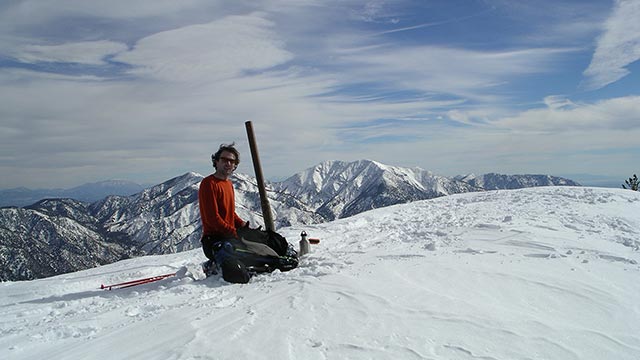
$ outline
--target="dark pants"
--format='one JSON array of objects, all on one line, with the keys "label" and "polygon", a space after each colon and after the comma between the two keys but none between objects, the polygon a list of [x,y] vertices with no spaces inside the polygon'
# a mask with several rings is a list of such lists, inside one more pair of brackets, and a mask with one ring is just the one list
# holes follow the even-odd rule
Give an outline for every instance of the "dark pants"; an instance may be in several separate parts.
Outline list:
[{"label": "dark pants", "polygon": [[[238,230],[239,239],[229,236],[203,236],[201,240],[204,254],[222,270],[223,278],[227,281],[232,282],[245,283],[249,280],[248,271],[253,273],[270,272],[276,269],[283,271],[290,271],[298,266],[298,258],[295,250],[289,252],[290,248],[285,238],[274,232],[263,232],[257,229],[242,228]],[[283,251],[284,255],[278,253],[278,249]]]},{"label": "dark pants", "polygon": [[231,237],[219,237],[211,235],[205,235],[201,238],[202,248],[204,253],[207,258],[215,262],[214,253],[222,244],[225,241],[231,242],[232,244],[236,244],[240,241],[238,239]]}]

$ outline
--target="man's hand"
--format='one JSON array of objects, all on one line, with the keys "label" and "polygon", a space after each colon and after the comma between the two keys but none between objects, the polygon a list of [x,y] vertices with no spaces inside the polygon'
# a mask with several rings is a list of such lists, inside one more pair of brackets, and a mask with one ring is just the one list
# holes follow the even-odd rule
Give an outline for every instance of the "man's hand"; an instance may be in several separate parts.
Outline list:
[{"label": "man's hand", "polygon": [[[249,221],[246,221],[243,225],[242,227],[246,227],[246,228],[250,229],[250,225]],[[260,230],[261,232],[262,228],[262,225],[260,225],[256,228],[251,230]]]}]

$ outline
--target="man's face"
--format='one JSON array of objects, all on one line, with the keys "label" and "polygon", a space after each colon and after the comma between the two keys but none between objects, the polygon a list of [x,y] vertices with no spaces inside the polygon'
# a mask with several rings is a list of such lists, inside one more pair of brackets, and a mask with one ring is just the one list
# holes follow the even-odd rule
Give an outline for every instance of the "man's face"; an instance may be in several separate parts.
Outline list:
[{"label": "man's face", "polygon": [[236,168],[236,163],[237,159],[234,153],[226,151],[223,151],[220,156],[216,162],[216,172],[221,175],[230,176]]}]

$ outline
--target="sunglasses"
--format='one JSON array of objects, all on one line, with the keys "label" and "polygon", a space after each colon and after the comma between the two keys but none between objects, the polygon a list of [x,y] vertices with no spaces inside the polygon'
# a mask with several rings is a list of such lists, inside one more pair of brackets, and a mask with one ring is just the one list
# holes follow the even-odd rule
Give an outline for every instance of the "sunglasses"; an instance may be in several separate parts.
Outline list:
[{"label": "sunglasses", "polygon": [[229,162],[232,163],[237,164],[237,159],[233,158],[225,157],[221,157],[220,156],[219,161],[225,162]]}]

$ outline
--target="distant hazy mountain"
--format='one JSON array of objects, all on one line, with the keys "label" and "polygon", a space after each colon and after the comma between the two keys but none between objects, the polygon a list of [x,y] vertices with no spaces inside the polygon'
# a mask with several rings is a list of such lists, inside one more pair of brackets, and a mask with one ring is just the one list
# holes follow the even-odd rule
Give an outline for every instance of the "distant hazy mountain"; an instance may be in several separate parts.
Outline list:
[{"label": "distant hazy mountain", "polygon": [[68,198],[86,202],[94,202],[110,195],[117,195],[128,196],[139,192],[145,188],[143,186],[133,182],[121,180],[109,180],[94,183],[90,183],[67,189],[38,189],[34,190],[25,188],[24,187],[5,190],[0,190],[0,206],[19,206],[21,207],[33,204],[43,199],[62,198]]},{"label": "distant hazy mountain", "polygon": [[464,182],[481,190],[514,189],[543,186],[580,186],[580,184],[569,179],[547,175],[532,175],[528,174],[522,175],[508,175],[492,173],[480,175],[473,175],[475,174],[457,176],[453,179]]},{"label": "distant hazy mountain", "polygon": [[[43,200],[25,208],[10,207],[0,209],[0,260],[3,264],[0,280],[20,280],[44,277],[91,267],[142,254],[162,254],[173,253],[200,247],[201,228],[197,194],[203,175],[188,173],[128,196],[111,195],[91,203],[68,199]],[[550,177],[543,179],[532,175],[452,178],[435,175],[428,171],[417,168],[412,169],[385,165],[374,161],[364,160],[355,162],[327,161],[282,181],[265,184],[277,228],[298,224],[315,224],[349,216],[375,208],[458,193],[497,188],[506,188],[548,185],[572,185],[576,183],[557,181]],[[255,227],[263,223],[259,196],[255,178],[244,174],[235,174],[232,180],[236,190],[236,206],[238,214]],[[100,187],[92,183],[91,190]]]}]

